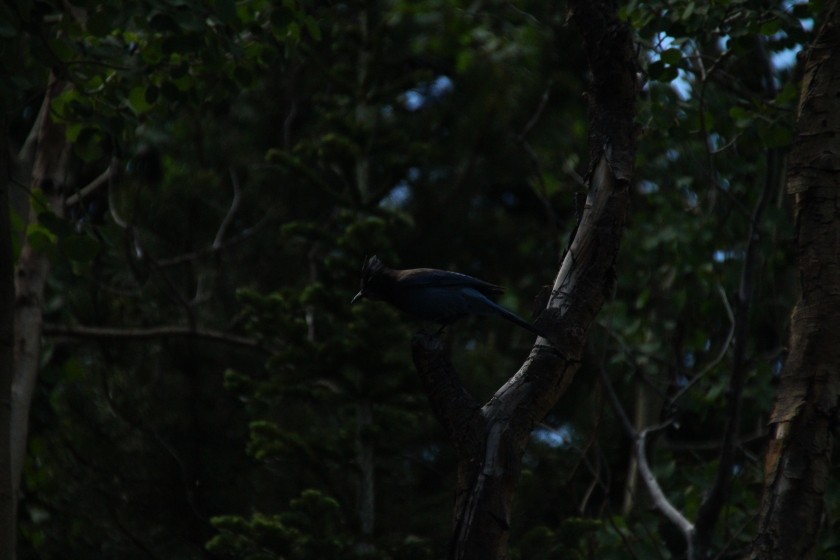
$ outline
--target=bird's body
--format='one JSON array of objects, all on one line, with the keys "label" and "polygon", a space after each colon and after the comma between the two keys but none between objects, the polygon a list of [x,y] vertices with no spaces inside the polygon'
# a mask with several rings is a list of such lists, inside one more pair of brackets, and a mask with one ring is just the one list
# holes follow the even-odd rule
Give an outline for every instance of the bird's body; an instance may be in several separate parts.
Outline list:
[{"label": "bird's body", "polygon": [[353,302],[363,297],[387,302],[407,314],[421,320],[433,322],[446,326],[467,315],[498,315],[540,336],[547,337],[544,333],[533,325],[492,301],[505,291],[501,287],[461,273],[425,268],[401,270],[387,268],[375,255],[367,260],[363,267],[360,292],[353,298]]}]

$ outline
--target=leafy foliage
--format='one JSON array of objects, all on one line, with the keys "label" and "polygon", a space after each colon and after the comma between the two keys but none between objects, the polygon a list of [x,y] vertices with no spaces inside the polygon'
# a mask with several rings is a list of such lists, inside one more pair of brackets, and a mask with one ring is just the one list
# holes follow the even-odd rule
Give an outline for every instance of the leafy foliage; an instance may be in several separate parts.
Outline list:
[{"label": "leafy foliage", "polygon": [[[72,82],[51,107],[75,150],[66,220],[43,212],[36,223],[20,225],[32,246],[53,258],[46,323],[120,328],[176,325],[230,332],[228,343],[183,336],[124,342],[48,338],[33,419],[21,520],[23,557],[439,558],[450,530],[454,461],[411,366],[407,340],[415,326],[375,302],[349,307],[363,255],[375,253],[391,265],[455,268],[509,287],[502,303],[526,314],[541,286],[550,282],[577,215],[575,205],[586,154],[585,59],[560,6],[529,2],[313,2],[147,0],[115,3],[33,1],[0,6],[0,63],[10,79],[0,85],[12,145],[23,147],[50,69]],[[534,435],[516,502],[511,553],[513,558],[668,558],[682,555],[680,536],[652,510],[633,472],[631,450],[597,380],[602,367],[642,426],[675,420],[651,447],[650,458],[670,500],[691,517],[714,477],[732,359],[732,327],[754,208],[766,188],[772,202],[757,225],[760,262],[752,291],[741,441],[733,485],[715,546],[726,558],[750,541],[760,489],[763,428],[773,397],[794,290],[788,209],[781,187],[784,150],[791,140],[796,91],[795,61],[782,55],[806,42],[819,5],[665,0],[626,3],[621,14],[636,30],[644,82],[633,214],[618,267],[617,292],[590,337],[591,351],[571,391]],[[503,322],[464,320],[445,334],[463,382],[484,400],[515,370],[531,340]],[[110,164],[116,172],[89,193],[81,194]],[[830,509],[838,511],[837,492],[829,492]],[[826,554],[837,553],[827,529]]]}]

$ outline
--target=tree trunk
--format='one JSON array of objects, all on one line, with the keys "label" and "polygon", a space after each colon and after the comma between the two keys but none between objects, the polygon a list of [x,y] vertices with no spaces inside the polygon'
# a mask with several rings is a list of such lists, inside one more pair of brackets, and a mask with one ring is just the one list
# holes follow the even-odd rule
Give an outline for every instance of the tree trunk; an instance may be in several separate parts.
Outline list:
[{"label": "tree trunk", "polygon": [[356,551],[361,554],[372,554],[375,550],[373,540],[375,525],[375,452],[370,433],[373,422],[373,407],[369,400],[360,400],[356,407],[356,458],[359,476],[357,499],[357,511],[359,527],[360,540],[357,544]]},{"label": "tree trunk", "polygon": [[459,457],[454,529],[448,555],[449,560],[496,560],[506,556],[510,527],[511,505],[521,469],[521,460],[532,430],[566,390],[580,364],[586,332],[613,287],[615,276],[614,266],[629,204],[629,188],[635,154],[635,118],[636,74],[635,53],[629,28],[618,19],[615,2],[578,0],[571,3],[571,15],[584,39],[593,80],[589,89],[590,153],[589,193],[575,235],[560,266],[546,310],[538,320],[541,328],[551,336],[550,343],[540,337],[523,365],[484,406],[475,401],[461,385],[442,343],[435,337],[416,335],[412,342],[414,363],[424,382],[434,412],[447,431]]},{"label": "tree trunk", "polygon": [[[40,358],[44,291],[49,269],[49,258],[36,249],[25,239],[17,265],[15,280],[16,293],[15,306],[15,366],[11,406],[11,470],[13,490],[16,494],[20,486],[24,460],[26,455],[29,412],[40,363]],[[31,181],[32,195],[41,197],[40,202],[31,201],[29,222],[34,223],[43,203],[58,216],[63,216],[63,182],[66,175],[67,155],[67,145],[64,128],[48,117],[53,98],[64,89],[65,83],[53,78],[50,82],[41,109],[43,117],[36,120],[40,127],[37,137],[37,143]]]},{"label": "tree trunk", "polygon": [[14,559],[15,555],[16,529],[16,497],[12,483],[11,440],[11,414],[12,384],[14,372],[14,271],[10,217],[11,213],[9,190],[11,183],[7,179],[10,175],[9,149],[5,123],[0,122],[0,129],[3,135],[0,139],[0,175],[2,183],[0,194],[0,558]]},{"label": "tree trunk", "polygon": [[823,509],[823,499],[831,469],[832,430],[836,428],[840,398],[840,97],[840,12],[836,0],[826,4],[825,20],[813,44],[808,48],[799,106],[798,132],[789,160],[787,188],[795,197],[796,238],[801,285],[801,296],[792,313],[789,354],[781,379],[771,420],[771,437],[765,465],[765,482],[758,534],[753,546],[752,557],[764,560],[815,558]]}]

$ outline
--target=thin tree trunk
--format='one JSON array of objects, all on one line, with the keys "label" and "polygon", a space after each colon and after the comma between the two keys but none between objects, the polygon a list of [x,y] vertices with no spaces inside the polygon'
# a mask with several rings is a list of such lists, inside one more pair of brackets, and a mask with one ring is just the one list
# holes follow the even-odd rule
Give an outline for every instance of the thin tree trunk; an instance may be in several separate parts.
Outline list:
[{"label": "thin tree trunk", "polygon": [[368,554],[373,553],[375,549],[372,543],[375,525],[375,454],[370,432],[373,421],[373,411],[371,403],[362,399],[356,406],[356,459],[359,472],[359,482],[357,498],[357,509],[360,539],[356,547],[357,553]]},{"label": "thin tree trunk", "polygon": [[[16,293],[15,306],[15,367],[11,406],[11,469],[13,488],[16,494],[20,486],[26,450],[30,407],[39,369],[40,359],[44,290],[50,266],[49,258],[36,249],[25,239],[17,265],[15,280]],[[40,211],[49,210],[59,216],[63,216],[63,182],[66,174],[67,156],[67,145],[64,128],[49,117],[50,106],[54,97],[64,89],[65,83],[59,80],[51,79],[41,110],[43,117],[38,119],[39,127],[31,184],[33,196],[41,197],[40,201],[31,201],[29,222],[34,224]]]},{"label": "thin tree trunk", "polygon": [[7,179],[10,175],[10,165],[5,123],[0,120],[0,129],[3,135],[0,139],[0,194],[0,558],[14,560],[16,543],[16,495],[12,486],[11,441],[11,416],[12,384],[14,373],[14,272],[10,216],[11,212],[9,190],[11,184]]},{"label": "thin tree trunk", "polygon": [[765,485],[758,532],[751,557],[764,560],[815,558],[824,506],[823,500],[831,469],[832,432],[836,427],[840,397],[840,97],[840,12],[836,0],[826,4],[825,20],[813,44],[808,49],[799,107],[798,132],[789,160],[787,188],[795,197],[796,238],[801,285],[801,296],[792,313],[789,354],[781,379],[771,420],[771,437],[765,465]]}]

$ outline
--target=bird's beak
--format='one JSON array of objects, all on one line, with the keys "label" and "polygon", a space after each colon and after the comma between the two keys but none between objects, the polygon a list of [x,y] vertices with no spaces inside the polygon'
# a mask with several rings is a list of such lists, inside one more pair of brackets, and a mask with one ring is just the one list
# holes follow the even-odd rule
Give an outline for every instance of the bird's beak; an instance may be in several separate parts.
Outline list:
[{"label": "bird's beak", "polygon": [[358,300],[362,299],[364,296],[363,292],[360,291],[353,297],[351,301],[351,305],[355,304]]}]

